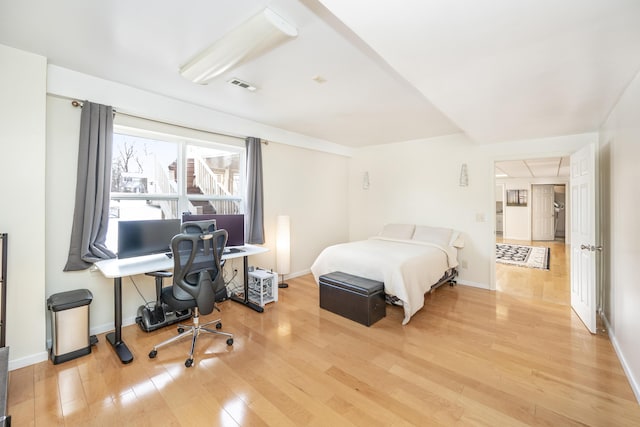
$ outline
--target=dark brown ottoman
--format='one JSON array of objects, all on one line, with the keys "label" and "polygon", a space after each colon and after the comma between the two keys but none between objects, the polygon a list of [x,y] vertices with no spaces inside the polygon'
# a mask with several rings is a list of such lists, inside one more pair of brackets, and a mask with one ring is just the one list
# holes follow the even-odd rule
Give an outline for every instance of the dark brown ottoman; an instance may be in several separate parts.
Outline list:
[{"label": "dark brown ottoman", "polygon": [[384,284],[381,282],[356,276],[341,272],[333,272],[319,277],[320,307],[367,326],[371,325],[386,315],[386,310],[384,292]]}]

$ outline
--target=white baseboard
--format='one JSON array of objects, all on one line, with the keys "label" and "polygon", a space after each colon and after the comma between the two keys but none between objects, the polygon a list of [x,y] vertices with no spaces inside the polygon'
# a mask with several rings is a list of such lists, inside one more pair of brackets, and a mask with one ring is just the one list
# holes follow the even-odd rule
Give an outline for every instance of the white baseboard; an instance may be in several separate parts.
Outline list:
[{"label": "white baseboard", "polygon": [[604,313],[601,313],[601,317],[604,323],[608,333],[609,338],[611,342],[621,364],[632,389],[639,404],[640,404],[640,384],[634,375],[630,368],[618,343],[615,335],[612,331],[610,324]]},{"label": "white baseboard", "polygon": [[489,290],[489,286],[486,284],[471,281],[462,279],[456,279],[456,283],[462,285],[478,288],[485,289]]},{"label": "white baseboard", "polygon": [[[107,323],[101,325],[95,326],[90,329],[90,335],[96,335],[112,331],[116,328],[113,323]],[[122,323],[122,327],[130,326],[131,325],[136,324],[136,316],[132,316],[125,318],[123,318]]]},{"label": "white baseboard", "polygon": [[293,273],[288,274],[283,276],[285,280],[286,279],[290,279],[303,276],[311,273],[310,269],[306,269],[308,270],[305,270]]},{"label": "white baseboard", "polygon": [[[49,352],[46,351],[33,354],[23,358],[11,360],[9,362],[9,371],[21,368],[45,361],[49,358]],[[115,330],[113,322],[101,325],[95,326],[90,329],[90,334],[95,335]],[[128,326],[136,323],[134,315],[123,320],[122,326]],[[51,338],[47,338],[47,347],[50,348],[52,344]]]},{"label": "white baseboard", "polygon": [[40,352],[18,359],[10,360],[8,366],[9,371],[10,371],[28,366],[45,361],[49,358],[49,352],[43,351],[45,352]]}]

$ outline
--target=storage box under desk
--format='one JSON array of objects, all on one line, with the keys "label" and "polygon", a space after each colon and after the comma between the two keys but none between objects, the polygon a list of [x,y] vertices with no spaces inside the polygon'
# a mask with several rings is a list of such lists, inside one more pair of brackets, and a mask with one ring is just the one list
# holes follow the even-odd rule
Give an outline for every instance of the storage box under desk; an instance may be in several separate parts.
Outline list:
[{"label": "storage box under desk", "polygon": [[371,325],[386,315],[386,310],[383,283],[377,281],[339,272],[335,272],[320,276],[319,281],[320,307],[367,326]]}]

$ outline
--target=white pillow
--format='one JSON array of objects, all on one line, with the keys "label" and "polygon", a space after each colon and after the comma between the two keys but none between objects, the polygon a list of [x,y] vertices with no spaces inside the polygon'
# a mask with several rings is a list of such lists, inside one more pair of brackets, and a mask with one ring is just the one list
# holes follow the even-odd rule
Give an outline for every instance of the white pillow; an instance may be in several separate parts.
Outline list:
[{"label": "white pillow", "polygon": [[401,239],[410,240],[414,234],[415,224],[386,224],[383,229],[379,234],[380,238],[381,237],[396,239]]},{"label": "white pillow", "polygon": [[452,234],[453,229],[446,228],[426,226],[416,226],[414,231],[413,240],[424,242],[432,243],[445,248],[450,245]]}]

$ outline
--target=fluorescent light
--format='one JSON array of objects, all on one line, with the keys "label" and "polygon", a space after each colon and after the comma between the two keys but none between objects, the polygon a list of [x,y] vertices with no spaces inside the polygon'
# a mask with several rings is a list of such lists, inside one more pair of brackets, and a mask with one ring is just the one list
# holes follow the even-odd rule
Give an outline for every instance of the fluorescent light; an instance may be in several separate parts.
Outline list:
[{"label": "fluorescent light", "polygon": [[258,56],[289,38],[297,36],[297,29],[271,10],[267,8],[227,34],[181,67],[180,74],[195,83],[206,84],[211,80],[240,63]]}]

